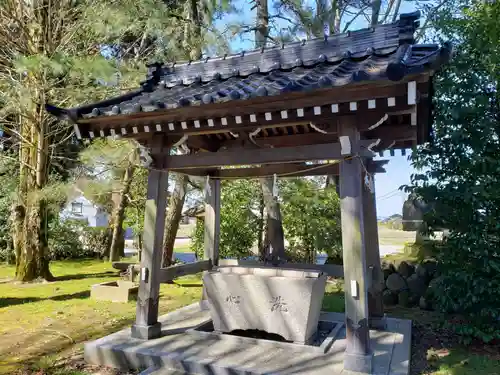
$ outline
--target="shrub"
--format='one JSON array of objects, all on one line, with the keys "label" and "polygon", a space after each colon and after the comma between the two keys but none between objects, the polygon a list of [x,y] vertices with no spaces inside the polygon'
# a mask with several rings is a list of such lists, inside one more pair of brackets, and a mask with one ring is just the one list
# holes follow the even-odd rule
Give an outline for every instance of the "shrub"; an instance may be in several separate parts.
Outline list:
[{"label": "shrub", "polygon": [[[257,238],[257,223],[258,219],[252,212],[252,207],[256,206],[258,195],[256,192],[258,188],[256,181],[237,180],[239,181],[224,181],[221,188],[221,206],[220,235],[219,254],[221,259],[232,257],[241,258],[251,255],[250,251]],[[203,220],[198,220],[193,234],[191,248],[197,255],[199,259],[203,259],[204,253],[204,227]]]},{"label": "shrub", "polygon": [[499,242],[497,238],[493,238],[485,233],[475,233],[471,232],[464,234],[453,233],[445,243],[443,250],[438,256],[441,262],[441,276],[436,281],[436,288],[439,292],[434,295],[437,308],[443,312],[461,316],[460,321],[450,319],[448,323],[455,331],[463,336],[463,341],[468,342],[474,337],[485,342],[489,342],[500,339],[500,263],[498,255]]},{"label": "shrub", "polygon": [[95,256],[102,257],[109,256],[109,252],[111,241],[111,233],[109,229],[104,227],[89,227],[85,227],[81,236],[82,245],[86,252]]},{"label": "shrub", "polygon": [[196,224],[193,230],[191,237],[191,242],[190,246],[191,250],[195,253],[198,259],[203,259],[204,255],[204,221],[201,219],[197,219]]},{"label": "shrub", "polygon": [[411,154],[413,165],[418,172],[412,176],[412,184],[405,190],[433,208],[422,217],[429,231],[447,228],[450,232],[438,257],[441,277],[436,282],[436,308],[447,313],[450,326],[467,340],[478,339],[488,342],[500,339],[500,196],[498,186],[500,179],[500,139],[498,135],[500,112],[498,89],[500,85],[499,63],[500,1],[477,1],[463,8],[456,2],[445,2],[436,17],[436,35],[459,46],[451,62],[434,77],[433,135],[428,143]]},{"label": "shrub", "polygon": [[84,226],[80,223],[68,220],[65,221],[56,219],[51,221],[49,225],[49,239],[48,243],[49,249],[49,256],[51,260],[71,259],[88,257],[92,255],[85,250],[80,240],[80,236]]},{"label": "shrub", "polygon": [[85,223],[72,220],[53,220],[49,225],[49,256],[52,260],[85,258],[98,256],[99,257],[107,256],[109,254],[110,234],[108,228],[96,227],[90,227]]},{"label": "shrub", "polygon": [[312,262],[312,252],[326,252],[331,260],[335,259],[340,260],[342,256],[340,212],[340,202],[334,186],[323,188],[318,180],[300,178],[300,179],[285,180],[281,181],[281,188],[283,227],[288,244],[287,255],[292,262]]},{"label": "shrub", "polygon": [[1,262],[5,262],[9,264],[14,264],[15,262],[15,255],[12,247],[10,246],[0,247],[0,260]]}]

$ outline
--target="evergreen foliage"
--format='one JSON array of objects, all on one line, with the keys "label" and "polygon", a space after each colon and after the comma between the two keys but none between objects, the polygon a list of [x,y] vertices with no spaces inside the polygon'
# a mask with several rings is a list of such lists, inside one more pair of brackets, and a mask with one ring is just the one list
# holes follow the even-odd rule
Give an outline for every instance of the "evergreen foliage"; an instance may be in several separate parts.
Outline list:
[{"label": "evergreen foliage", "polygon": [[2,158],[3,155],[13,157],[12,153],[5,151],[0,151],[0,261],[7,261],[12,262],[14,255],[12,241],[10,235],[10,212],[12,201],[15,195],[17,172],[17,165],[7,158]]},{"label": "evergreen foliage", "polygon": [[324,188],[318,179],[295,178],[282,180],[280,194],[285,236],[289,244],[288,249],[288,254],[292,259],[312,263],[317,252],[326,253],[332,258],[342,258],[340,214],[340,201],[334,186]]},{"label": "evergreen foliage", "polygon": [[[286,250],[287,256],[291,261],[308,262],[313,262],[315,252],[323,252],[333,257],[341,257],[340,201],[334,187],[323,188],[321,179],[296,178],[280,180],[280,199],[282,210],[285,237],[289,244]],[[237,180],[233,181],[223,181],[221,189],[221,213],[220,258],[241,258],[257,255],[250,251],[258,241],[258,231],[260,218],[258,214],[258,209],[260,201],[259,186],[257,180]],[[199,259],[203,258],[204,235],[203,220],[198,220],[193,235],[192,249],[196,252]]]},{"label": "evergreen foliage", "polygon": [[[237,180],[233,181],[223,181],[221,185],[220,239],[219,250],[219,255],[221,259],[228,258],[243,258],[251,255],[251,248],[257,241],[257,236],[258,218],[254,212],[258,204],[259,196],[257,192],[259,188],[256,180]],[[197,255],[199,259],[203,259],[204,253],[204,235],[203,220],[198,220],[196,228],[193,234],[193,239],[191,247]]]},{"label": "evergreen foliage", "polygon": [[487,342],[500,338],[500,219],[500,195],[498,189],[500,181],[500,155],[499,56],[500,40],[499,36],[500,2],[454,1],[446,4],[436,19],[439,26],[438,35],[445,40],[452,40],[457,47],[453,61],[435,78],[434,127],[433,140],[412,155],[413,165],[424,171],[412,176],[412,185],[406,188],[434,208],[423,217],[431,231],[442,226],[450,230],[439,257],[443,273],[438,286],[440,292],[436,294],[436,304],[443,312],[458,314],[460,318],[451,320],[452,327],[467,339],[477,338]]}]

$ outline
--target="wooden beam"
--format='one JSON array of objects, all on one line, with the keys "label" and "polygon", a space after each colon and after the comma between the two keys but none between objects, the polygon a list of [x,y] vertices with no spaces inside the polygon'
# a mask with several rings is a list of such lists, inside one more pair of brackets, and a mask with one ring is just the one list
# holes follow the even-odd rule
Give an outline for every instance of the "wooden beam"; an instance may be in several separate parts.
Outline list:
[{"label": "wooden beam", "polygon": [[[289,163],[307,161],[343,159],[350,156],[341,154],[341,146],[339,142],[332,144],[328,144],[301,146],[276,149],[255,149],[253,150],[245,149],[229,151],[223,151],[215,153],[201,153],[186,155],[170,155],[166,157],[169,168],[174,169],[211,167],[220,166]],[[368,150],[367,147],[374,143],[374,140],[360,140],[359,156],[370,157],[375,156],[375,153]]]},{"label": "wooden beam", "polygon": [[166,283],[170,282],[176,278],[187,275],[192,275],[204,271],[212,269],[212,264],[210,260],[202,260],[192,263],[175,265],[160,269],[160,276],[159,278],[161,283]]},{"label": "wooden beam", "polygon": [[[341,265],[329,264],[320,265],[316,264],[294,263],[286,263],[278,266],[279,268],[284,269],[294,269],[313,270],[322,272],[327,275],[332,277],[339,278],[343,277],[343,268]],[[219,263],[219,267],[238,266],[248,266],[261,267],[266,265],[262,262],[251,260],[224,259],[223,259]]]},{"label": "wooden beam", "polygon": [[207,136],[201,136],[197,135],[199,136],[189,136],[186,142],[189,148],[194,148],[212,152],[216,152],[221,146],[222,143],[219,141],[214,140],[216,139],[210,140],[205,137]]},{"label": "wooden beam", "polygon": [[[135,265],[137,264],[131,262],[127,262],[115,261],[116,262],[112,262],[112,268],[122,271],[126,271],[130,265]],[[140,270],[140,265],[137,265],[137,270],[141,271]]]},{"label": "wooden beam", "polygon": [[[160,269],[159,274],[159,278],[160,283],[168,283],[176,278],[187,275],[195,274],[204,271],[212,269],[212,264],[210,260],[203,260],[192,263],[175,265]],[[135,271],[140,272],[141,268],[140,264],[136,264],[128,262],[113,262],[112,267],[119,270],[124,271],[128,270],[130,266],[133,266]]]},{"label": "wooden beam", "polygon": [[[338,141],[338,133],[328,134],[322,134],[317,132],[315,133],[287,135],[262,137],[254,138],[255,143],[263,148],[268,147],[292,147],[305,145],[333,143]],[[229,141],[227,142],[223,142],[221,146],[229,149],[241,146],[241,142],[233,141]]]},{"label": "wooden beam", "polygon": [[302,108],[311,107],[343,102],[347,103],[357,101],[401,96],[407,92],[407,81],[413,81],[420,82],[429,80],[428,75],[407,76],[401,81],[396,83],[388,81],[372,82],[366,82],[340,87],[335,87],[315,90],[311,92],[295,92],[269,97],[259,97],[241,101],[231,101],[206,105],[184,107],[147,112],[140,112],[126,115],[104,116],[88,119],[82,119],[77,122],[83,125],[82,129],[91,124],[91,128],[112,127],[127,123],[141,124],[139,123],[153,124],[160,123],[165,124],[171,121],[207,118],[235,115],[247,115],[269,111]]},{"label": "wooden beam", "polygon": [[[276,148],[283,147],[292,147],[304,145],[320,144],[333,143],[338,141],[337,126],[332,126],[324,129],[330,134],[324,134],[317,132],[298,134],[277,136],[261,137],[254,138],[255,143],[259,146],[264,147],[272,147]],[[389,138],[396,141],[414,140],[417,136],[416,127],[409,124],[404,124],[396,126],[384,124],[372,130],[360,129],[363,134],[363,138],[377,139],[378,138]],[[219,143],[221,147],[226,147],[228,150],[236,147],[241,147],[241,140],[232,140]]]},{"label": "wooden beam", "polygon": [[[354,371],[371,374],[373,354],[370,347],[368,302],[368,285],[365,272],[366,266],[366,255],[364,249],[365,244],[362,200],[363,170],[360,160],[354,159],[341,163],[340,170],[340,191],[343,258],[345,285],[346,349],[344,356],[344,369],[348,371]],[[355,123],[347,121],[341,125],[341,135],[349,138],[356,149],[359,143],[360,135]]]},{"label": "wooden beam", "polygon": [[367,137],[365,138],[375,139],[379,138],[398,142],[399,141],[407,141],[416,140],[417,136],[416,127],[409,124],[403,124],[399,125],[383,125],[376,128],[370,131],[367,131],[362,134],[362,138]]},{"label": "wooden beam", "polygon": [[[211,126],[206,125],[206,120],[198,120],[201,124],[200,128],[193,126],[194,121],[186,121],[187,126],[186,128],[176,125],[173,131],[168,132],[169,135],[173,134],[180,135],[187,134],[196,135],[230,131],[234,132],[245,131],[252,131],[258,128],[264,129],[268,129],[269,133],[279,136],[284,127],[290,127],[312,123],[319,125],[326,124],[331,124],[334,131],[339,121],[345,117],[355,117],[358,124],[361,130],[366,130],[382,119],[381,118],[394,112],[399,113],[407,112],[413,107],[406,104],[405,98],[398,98],[401,104],[394,107],[386,107],[368,110],[360,110],[353,113],[346,109],[339,113],[332,113],[330,106],[324,106],[320,115],[316,115],[313,108],[304,109],[304,115],[299,117],[295,111],[288,111],[288,117],[284,120],[280,115],[281,111],[278,111],[255,114],[256,122],[251,121],[248,116],[243,118],[240,122],[235,120],[235,116],[210,119],[215,124]],[[339,108],[344,108],[341,104]],[[266,114],[271,116],[266,117]]]},{"label": "wooden beam", "polygon": [[[265,176],[271,176],[275,174],[282,178],[292,177],[333,175],[339,175],[339,164],[330,164],[314,165],[302,163],[290,163],[288,164],[276,164],[258,167],[240,168],[216,169],[196,168],[198,169],[173,169],[174,172],[186,174],[194,176],[213,176],[219,179],[254,178]],[[371,173],[385,173],[384,165],[389,161],[383,160],[376,161],[370,160],[367,165],[367,170]]]},{"label": "wooden beam", "polygon": [[148,177],[147,198],[145,210],[144,225],[144,239],[143,250],[141,253],[141,268],[136,313],[136,321],[131,330],[132,337],[147,340],[159,337],[161,336],[161,323],[158,322],[158,313],[160,274],[164,232],[166,206],[167,202],[168,174],[160,169],[166,169],[165,160],[161,160],[153,165],[161,170],[151,169]]}]

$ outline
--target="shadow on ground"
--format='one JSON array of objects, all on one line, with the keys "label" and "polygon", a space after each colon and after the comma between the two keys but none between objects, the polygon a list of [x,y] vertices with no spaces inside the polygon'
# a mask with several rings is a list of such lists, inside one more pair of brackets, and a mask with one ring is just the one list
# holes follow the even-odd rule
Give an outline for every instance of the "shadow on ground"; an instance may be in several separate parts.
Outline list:
[{"label": "shadow on ground", "polygon": [[74,299],[85,299],[90,297],[90,291],[83,291],[75,293],[59,295],[51,297],[46,298],[32,297],[24,297],[20,298],[14,297],[0,297],[0,308],[10,306],[17,305],[34,302],[44,301],[48,300],[55,301],[62,301]]},{"label": "shadow on ground", "polygon": [[113,277],[117,277],[118,273],[117,271],[113,272],[114,271],[106,271],[108,272],[94,273],[82,274],[78,274],[66,275],[57,277],[56,276],[54,281],[61,281],[78,280],[90,278],[94,278]]}]

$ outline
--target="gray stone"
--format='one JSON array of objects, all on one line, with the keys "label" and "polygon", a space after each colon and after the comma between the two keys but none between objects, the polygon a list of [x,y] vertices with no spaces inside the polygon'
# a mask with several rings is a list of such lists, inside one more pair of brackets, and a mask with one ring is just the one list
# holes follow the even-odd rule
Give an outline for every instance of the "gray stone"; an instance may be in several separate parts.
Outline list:
[{"label": "gray stone", "polygon": [[417,306],[419,305],[419,301],[420,297],[418,296],[416,296],[410,293],[409,302],[410,307]]},{"label": "gray stone", "polygon": [[393,305],[397,304],[398,299],[397,298],[397,294],[396,294],[388,289],[387,289],[383,291],[383,302],[385,306],[393,306]]},{"label": "gray stone", "polygon": [[412,275],[411,275],[406,281],[411,294],[419,298],[421,296],[425,293],[427,287],[425,278],[421,277],[416,273]]},{"label": "gray stone", "polygon": [[103,301],[122,302],[127,302],[136,298],[137,297],[138,287],[136,284],[130,281],[122,280],[117,281],[103,282],[104,283],[96,284],[92,285],[91,290],[91,299],[99,300]]},{"label": "gray stone", "polygon": [[366,355],[358,354],[344,353],[344,370],[349,371],[355,372],[363,374],[371,374],[372,372],[373,353],[367,354]]},{"label": "gray stone", "polygon": [[396,269],[394,265],[390,263],[383,262],[382,265],[382,271],[384,275],[384,280],[388,280],[387,279],[391,274],[396,273]]},{"label": "gray stone", "polygon": [[[91,342],[85,343],[85,360],[91,364],[119,368],[125,371],[150,368],[148,375],[156,374],[154,369],[159,369],[159,374],[177,375],[176,370],[187,374],[239,375],[286,374],[329,375],[350,375],[344,368],[344,355],[347,345],[344,328],[340,330],[331,347],[325,354],[323,348],[283,342],[238,337],[230,335],[196,331],[192,328],[210,321],[209,311],[201,311],[197,303],[170,313],[159,318],[162,323],[162,336],[156,340],[145,341],[132,338],[128,328]],[[370,330],[370,345],[373,352],[372,373],[379,375],[409,375],[411,332],[411,321],[391,318],[387,318],[387,329],[383,331],[377,330]],[[321,318],[334,318],[336,323],[341,324],[346,320],[344,314],[321,313]]]},{"label": "gray stone", "polygon": [[442,281],[442,277],[438,277],[431,280],[424,294],[424,296],[429,303],[434,303],[436,297],[439,292],[438,291],[438,284]]},{"label": "gray stone", "polygon": [[415,271],[415,267],[405,261],[402,261],[399,265],[397,269],[398,273],[402,276],[406,278],[407,278],[412,275]]},{"label": "gray stone", "polygon": [[135,324],[131,326],[131,336],[137,339],[146,340],[157,338],[161,336],[161,323],[157,322],[156,324],[144,326]]},{"label": "gray stone", "polygon": [[410,298],[410,294],[408,290],[403,290],[398,293],[398,304],[401,306],[406,307],[410,307],[411,303]]},{"label": "gray stone", "polygon": [[429,276],[429,278],[431,278],[435,277],[438,270],[438,265],[436,261],[432,260],[425,260],[421,265],[426,271]]},{"label": "gray stone", "polygon": [[139,375],[187,375],[186,371],[180,370],[167,368],[163,367],[153,366],[139,373]]},{"label": "gray stone", "polygon": [[433,310],[432,303],[425,298],[425,296],[421,296],[419,300],[419,307],[424,310]]},{"label": "gray stone", "polygon": [[256,329],[280,335],[287,340],[302,343],[307,342],[316,333],[326,282],[326,276],[317,271],[299,270],[270,267],[224,267],[204,274],[203,281],[215,330],[222,332],[230,332],[237,329]]},{"label": "gray stone", "polygon": [[407,284],[405,280],[401,275],[397,273],[393,273],[388,277],[386,281],[386,285],[388,289],[394,292],[399,292],[399,291],[407,289]]},{"label": "gray stone", "polygon": [[430,275],[425,267],[421,264],[420,264],[416,266],[415,271],[415,275],[417,275],[427,283],[430,279]]}]

